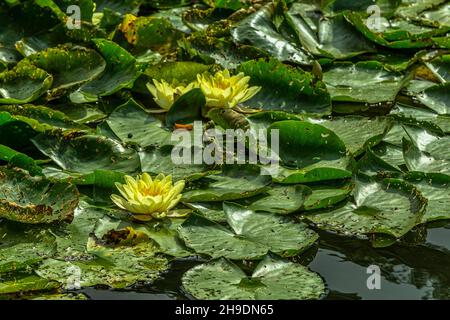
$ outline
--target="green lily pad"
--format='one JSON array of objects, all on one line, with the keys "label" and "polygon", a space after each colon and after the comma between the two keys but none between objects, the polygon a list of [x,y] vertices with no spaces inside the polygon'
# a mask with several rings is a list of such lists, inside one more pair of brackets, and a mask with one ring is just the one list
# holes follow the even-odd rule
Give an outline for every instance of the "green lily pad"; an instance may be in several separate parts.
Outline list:
[{"label": "green lily pad", "polygon": [[294,185],[290,186],[282,185],[275,185],[264,194],[258,195],[253,198],[245,199],[241,201],[247,208],[256,212],[267,212],[279,214],[288,214],[296,211],[303,207],[309,197],[312,193],[311,189],[306,186],[300,185]]},{"label": "green lily pad", "polygon": [[216,63],[227,69],[234,69],[244,62],[253,59],[268,57],[268,54],[264,51],[248,44],[237,44],[225,38],[219,38],[208,36],[207,32],[205,33],[198,32],[183,40],[179,41],[179,45],[183,52],[183,54],[191,59],[196,60],[203,61],[208,64]]},{"label": "green lily pad", "polygon": [[329,69],[324,72],[323,79],[325,83],[333,101],[361,102],[368,103],[373,103],[390,102],[394,101],[398,93],[403,86],[404,75],[386,71],[381,63],[374,61],[367,62],[359,62],[355,64],[349,63],[339,63],[335,64]]},{"label": "green lily pad", "polygon": [[198,299],[243,300],[273,300],[280,299],[284,300],[291,299],[299,300],[314,299],[319,299],[325,290],[324,284],[319,275],[310,271],[305,267],[299,264],[295,264],[278,258],[273,258],[268,256],[258,264],[250,277],[236,265],[224,259],[216,260],[209,263],[200,265],[193,268],[184,274],[182,281],[184,289],[193,296]]},{"label": "green lily pad", "polygon": [[209,255],[214,258],[221,257],[232,259],[258,259],[270,251],[274,252],[283,256],[294,256],[311,246],[318,238],[317,234],[311,230],[303,223],[295,224],[289,219],[268,213],[258,213],[236,204],[224,203],[223,207],[230,229],[199,216],[192,216],[183,223],[178,230],[180,236],[187,246],[198,253]]},{"label": "green lily pad", "polygon": [[131,88],[135,81],[139,75],[139,71],[137,70],[135,58],[124,49],[114,42],[104,39],[95,39],[94,42],[106,62],[106,67],[103,73],[91,81],[83,85],[76,91],[69,95],[72,102],[77,103],[96,102],[100,96],[101,97],[110,95],[124,88]]},{"label": "green lily pad", "polygon": [[67,90],[95,78],[104,71],[106,64],[102,57],[96,51],[80,47],[58,47],[49,49],[28,56],[29,61],[36,66],[52,74],[53,79],[52,91],[48,94],[53,98],[64,91],[62,90]]},{"label": "green lily pad", "polygon": [[449,105],[450,97],[450,83],[444,83],[446,84],[437,85],[426,89],[416,97],[423,104],[437,113],[442,115],[445,114],[450,114],[450,103]]},{"label": "green lily pad", "polygon": [[270,181],[270,176],[261,175],[260,168],[253,166],[243,166],[233,165],[225,168],[222,174],[215,174],[195,181],[190,190],[186,190],[183,194],[182,201],[189,202],[200,202],[219,201],[240,199],[250,197],[265,192]]},{"label": "green lily pad", "polygon": [[295,31],[301,43],[310,52],[315,55],[320,55],[340,59],[348,58],[365,53],[374,51],[375,46],[355,29],[345,18],[343,14],[336,15],[327,19],[321,19],[318,26],[313,25],[314,29],[309,25],[307,19],[309,12],[305,10],[310,8],[302,3],[294,3],[285,14],[287,21]]},{"label": "green lily pad", "polygon": [[165,145],[172,144],[171,139],[171,132],[165,129],[162,121],[147,112],[138,104],[132,99],[131,99],[124,104],[118,107],[111,113],[106,122],[113,132],[124,142],[134,142],[144,147],[154,145]]},{"label": "green lily pad", "polygon": [[317,122],[315,122],[335,132],[342,140],[345,144],[347,149],[355,156],[361,154],[366,147],[371,147],[379,143],[391,126],[390,120],[383,117],[372,118],[374,119],[355,116],[351,116],[349,117],[333,118],[332,120],[328,120]]},{"label": "green lily pad", "polygon": [[43,153],[49,157],[59,166],[65,170],[73,172],[87,174],[92,173],[96,170],[111,170],[129,174],[137,172],[140,168],[140,162],[139,157],[136,151],[125,147],[118,142],[104,136],[90,135],[84,135],[77,137],[69,137],[62,135],[41,134],[34,138],[32,140],[36,147]]},{"label": "green lily pad", "polygon": [[249,43],[259,49],[266,51],[274,57],[281,61],[288,61],[300,64],[301,65],[309,65],[311,61],[306,52],[302,50],[301,45],[294,42],[293,39],[293,33],[290,38],[283,33],[278,31],[272,20],[275,9],[273,3],[269,3],[254,13],[250,15],[241,21],[232,29],[231,33],[235,42],[244,44]]},{"label": "green lily pad", "polygon": [[59,283],[54,281],[50,281],[42,278],[36,275],[24,275],[23,277],[17,278],[17,277],[0,282],[0,294],[5,295],[19,293],[31,292],[44,291],[49,291],[54,290],[60,287]]},{"label": "green lily pad", "polygon": [[450,159],[437,159],[434,157],[429,155],[422,151],[415,145],[410,141],[406,139],[403,139],[403,156],[407,167],[409,171],[416,171],[428,173],[435,173],[450,174]]},{"label": "green lily pad", "polygon": [[1,87],[0,94],[0,104],[28,103],[37,99],[47,90],[52,86],[53,77],[45,71],[36,67],[25,61],[21,61],[11,70],[0,73],[0,83]]},{"label": "green lily pad", "polygon": [[176,124],[182,124],[191,123],[197,120],[202,120],[202,109],[206,104],[206,100],[204,95],[201,89],[195,88],[186,93],[179,97],[167,113],[166,118],[166,123],[167,127],[172,128]]},{"label": "green lily pad", "polygon": [[439,80],[443,83],[450,82],[450,55],[445,55],[438,57],[426,63],[427,66]]},{"label": "green lily pad", "polygon": [[2,226],[0,229],[3,239],[2,240],[2,246],[0,249],[0,274],[9,274],[27,271],[46,258],[53,256],[55,252],[55,247],[54,238],[47,233],[40,233],[36,230],[23,230],[29,233],[33,233],[35,237],[32,239],[26,238],[28,239],[15,239],[16,235],[11,236],[8,232],[15,232],[20,230],[13,230],[16,228],[9,226]]},{"label": "green lily pad", "polygon": [[213,170],[206,165],[202,164],[175,164],[172,158],[173,146],[165,146],[158,148],[148,148],[140,152],[139,153],[142,171],[151,173],[155,175],[162,173],[166,175],[171,175],[174,180],[195,180],[214,173],[218,173],[217,170]]},{"label": "green lily pad", "polygon": [[250,85],[262,87],[261,91],[251,99],[245,102],[245,105],[255,108],[260,108],[264,110],[284,111],[299,114],[305,114],[323,115],[331,113],[331,104],[329,95],[324,84],[320,81],[314,83],[314,78],[312,74],[305,72],[300,69],[289,67],[274,60],[266,61],[262,60],[246,62],[239,66],[238,71],[242,72],[251,77]]},{"label": "green lily pad", "polygon": [[347,177],[351,175],[346,169],[348,165],[348,160],[346,156],[346,146],[338,136],[332,131],[320,125],[302,121],[290,120],[286,120],[273,123],[268,129],[270,133],[273,130],[278,130],[279,138],[279,155],[281,159],[281,165],[284,167],[275,168],[276,172],[271,175],[276,182],[287,183],[300,183],[318,181],[339,179]]},{"label": "green lily pad", "polygon": [[450,187],[449,189],[450,181],[450,176],[441,174],[427,174],[416,172],[406,175],[405,179],[409,182],[415,185],[416,188],[421,192],[423,196],[427,198],[427,205],[425,213],[422,219],[422,223],[434,221],[450,219],[450,211],[448,210],[450,203]]},{"label": "green lily pad", "polygon": [[348,198],[353,189],[353,184],[349,183],[346,183],[342,185],[332,186],[310,186],[311,193],[306,200],[303,205],[303,210],[307,211],[311,210],[315,210],[327,208],[331,207],[344,200]]},{"label": "green lily pad", "polygon": [[338,208],[323,212],[306,215],[306,218],[317,225],[320,229],[330,230],[348,235],[360,236],[375,233],[387,234],[397,238],[402,237],[414,227],[421,222],[426,205],[426,199],[411,185],[401,180],[395,179],[385,179],[380,182],[357,180],[353,195],[353,200]]},{"label": "green lily pad", "polygon": [[78,203],[78,191],[75,186],[67,183],[56,183],[52,184],[47,180],[41,177],[32,177],[25,171],[18,169],[10,169],[3,167],[0,170],[0,217],[8,220],[31,224],[50,223],[60,221],[72,221],[74,210]]}]

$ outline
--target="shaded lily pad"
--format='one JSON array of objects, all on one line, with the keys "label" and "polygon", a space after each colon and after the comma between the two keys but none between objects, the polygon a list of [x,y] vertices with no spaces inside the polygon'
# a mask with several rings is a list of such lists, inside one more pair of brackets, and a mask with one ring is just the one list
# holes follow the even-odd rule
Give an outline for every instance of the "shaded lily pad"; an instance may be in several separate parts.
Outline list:
[{"label": "shaded lily pad", "polygon": [[320,125],[302,121],[290,120],[286,120],[273,123],[268,129],[270,133],[273,130],[278,130],[279,136],[279,152],[282,167],[274,169],[272,176],[276,182],[287,183],[300,183],[318,181],[339,179],[351,176],[351,173],[345,170],[348,164],[348,159],[346,156],[346,146],[338,136],[332,131]]},{"label": "shaded lily pad", "polygon": [[67,183],[59,183],[52,184],[47,180],[41,177],[32,177],[25,171],[18,169],[10,169],[3,167],[0,170],[0,217],[8,220],[31,224],[50,223],[60,221],[72,221],[74,210],[78,203],[78,191],[75,186]]},{"label": "shaded lily pad", "polygon": [[433,86],[426,89],[416,97],[420,102],[434,111],[439,114],[450,114],[450,83]]},{"label": "shaded lily pad", "polygon": [[[343,14],[339,14],[332,17],[323,18],[318,22],[318,26],[308,24],[309,6],[302,3],[294,3],[285,14],[287,20],[295,31],[302,45],[315,55],[319,55],[331,57],[339,59],[348,58],[361,54],[374,51],[375,46],[355,29],[345,18]],[[310,15],[317,14],[316,11]]]},{"label": "shaded lily pad", "polygon": [[183,287],[193,296],[198,299],[244,300],[259,300],[294,299],[298,300],[311,299],[319,299],[326,289],[321,278],[316,274],[310,271],[305,267],[299,264],[295,264],[278,258],[274,258],[267,256],[258,264],[250,277],[236,265],[224,259],[215,260],[207,264],[203,264],[195,267],[185,273],[182,279]]},{"label": "shaded lily pad", "polygon": [[53,81],[53,77],[45,71],[36,67],[25,61],[21,61],[11,70],[0,73],[0,83],[1,87],[0,94],[0,103],[6,104],[21,103],[27,103],[35,100],[40,97],[43,93],[51,87]]},{"label": "shaded lily pad", "polygon": [[95,102],[100,97],[110,95],[124,88],[131,88],[134,82],[139,77],[139,71],[137,70],[135,58],[124,49],[114,42],[104,39],[95,39],[94,42],[106,62],[106,67],[103,73],[91,81],[83,85],[76,91],[69,95],[72,102],[77,103]]},{"label": "shaded lily pad", "polygon": [[410,141],[406,139],[403,139],[403,154],[406,165],[409,171],[416,171],[428,173],[435,173],[450,174],[450,159],[447,158],[443,159],[438,159],[422,151],[415,145]]},{"label": "shaded lily pad", "polygon": [[60,92],[71,88],[93,79],[104,71],[106,64],[102,57],[96,51],[80,47],[58,47],[56,48],[50,48],[44,51],[27,56],[29,61],[38,67],[52,74],[53,78],[53,84],[50,96],[55,97]]},{"label": "shaded lily pad", "polygon": [[257,212],[267,212],[281,214],[288,214],[296,211],[303,207],[304,204],[312,193],[311,189],[302,185],[291,186],[275,185],[264,194],[255,197],[255,199],[243,199],[241,202],[248,208]]},{"label": "shaded lily pad", "polygon": [[41,134],[32,140],[36,147],[43,153],[49,157],[59,166],[63,169],[68,171],[86,174],[91,173],[98,169],[107,170],[111,170],[126,173],[134,173],[140,169],[140,162],[139,157],[136,151],[125,147],[118,142],[104,136],[90,135],[84,135],[77,137],[69,137],[62,135]]},{"label": "shaded lily pad", "polygon": [[214,258],[223,257],[234,259],[258,259],[269,251],[285,256],[294,256],[308,248],[317,240],[318,236],[303,223],[296,224],[287,218],[267,213],[258,213],[236,204],[224,203],[223,207],[230,229],[199,216],[192,216],[182,224],[178,230],[180,236],[188,247],[199,253],[206,254]]}]

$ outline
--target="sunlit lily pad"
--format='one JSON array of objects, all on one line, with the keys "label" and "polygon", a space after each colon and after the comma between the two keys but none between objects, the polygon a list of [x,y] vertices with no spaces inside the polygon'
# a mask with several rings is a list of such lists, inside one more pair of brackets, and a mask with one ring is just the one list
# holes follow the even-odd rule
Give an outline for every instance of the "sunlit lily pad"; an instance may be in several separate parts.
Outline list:
[{"label": "sunlit lily pad", "polygon": [[310,271],[305,267],[299,264],[295,264],[278,258],[268,256],[258,264],[250,277],[236,265],[224,259],[215,260],[207,264],[200,265],[188,271],[182,278],[183,287],[193,296],[198,299],[243,300],[260,300],[293,299],[297,300],[310,299],[319,299],[324,292],[325,288],[322,279],[316,274]]},{"label": "sunlit lily pad", "polygon": [[257,213],[242,206],[226,202],[223,207],[230,229],[199,216],[193,216],[181,225],[178,231],[185,244],[196,252],[215,257],[224,257],[232,259],[258,259],[269,251],[285,256],[293,256],[311,246],[317,239],[317,234],[308,228],[302,223],[297,224],[287,218],[267,213]]},{"label": "sunlit lily pad", "polygon": [[318,115],[329,114],[331,111],[331,104],[329,95],[324,84],[320,81],[315,84],[313,75],[298,69],[288,67],[273,60],[266,62],[262,60],[252,61],[241,64],[238,70],[251,77],[250,85],[262,86],[262,90],[255,96],[244,104],[254,108],[259,108],[266,110],[283,111],[300,114],[314,114]]},{"label": "sunlit lily pad", "polygon": [[329,69],[324,72],[323,79],[325,83],[333,101],[363,102],[368,103],[373,103],[390,102],[394,101],[397,94],[403,86],[404,75],[397,73],[389,72],[384,69],[381,63],[373,61],[361,62],[355,64],[349,63],[339,63],[334,65]]},{"label": "sunlit lily pad", "polygon": [[232,166],[226,168],[222,174],[215,174],[201,179],[195,182],[190,190],[186,190],[183,194],[182,201],[191,202],[205,202],[214,201],[233,200],[250,197],[263,192],[267,190],[267,187],[270,182],[270,176],[260,175],[260,170],[258,167],[246,166]]},{"label": "sunlit lily pad", "polygon": [[330,230],[348,235],[360,236],[375,233],[381,233],[390,235],[398,238],[404,235],[414,227],[421,222],[426,205],[426,200],[420,192],[411,185],[401,180],[395,179],[386,179],[380,182],[358,180],[353,195],[353,200],[336,209],[307,215],[306,218],[318,225],[321,229]]}]

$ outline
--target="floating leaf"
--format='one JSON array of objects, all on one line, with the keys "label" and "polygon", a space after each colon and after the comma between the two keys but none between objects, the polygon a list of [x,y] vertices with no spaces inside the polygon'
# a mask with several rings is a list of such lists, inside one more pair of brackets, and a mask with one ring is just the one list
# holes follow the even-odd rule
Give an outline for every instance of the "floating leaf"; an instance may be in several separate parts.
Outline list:
[{"label": "floating leaf", "polygon": [[191,202],[204,202],[215,201],[234,200],[253,196],[257,194],[262,193],[267,190],[267,186],[270,181],[270,177],[261,175],[258,167],[250,166],[227,166],[222,174],[214,174],[196,181],[191,190],[186,190],[183,194],[182,201]]},{"label": "floating leaf", "polygon": [[59,182],[53,184],[41,177],[32,177],[25,171],[18,169],[10,169],[3,167],[0,170],[0,217],[8,220],[31,224],[46,223],[50,223],[60,221],[71,221],[73,218],[73,212],[78,203],[78,191],[75,186],[67,183]]},{"label": "floating leaf", "polygon": [[277,110],[300,114],[304,113],[309,114],[322,115],[331,113],[331,104],[329,95],[324,84],[320,81],[314,84],[314,78],[312,74],[305,72],[300,69],[292,68],[273,60],[266,62],[262,60],[245,62],[237,70],[251,77],[250,85],[255,86],[261,86],[262,90],[250,100],[244,104],[254,108],[260,108],[264,110]]},{"label": "floating leaf", "polygon": [[106,67],[103,73],[91,81],[83,85],[76,91],[69,95],[72,102],[77,103],[96,102],[100,96],[101,97],[110,95],[124,88],[131,88],[134,82],[138,78],[139,73],[136,67],[136,62],[134,57],[124,49],[115,43],[105,39],[95,39],[94,42],[106,62]]},{"label": "floating leaf", "polygon": [[274,258],[267,256],[256,267],[251,277],[234,264],[224,259],[215,260],[207,264],[200,265],[188,271],[182,278],[183,287],[193,296],[198,299],[243,300],[272,300],[281,299],[285,300],[290,299],[302,300],[307,299],[319,299],[324,292],[325,288],[322,279],[318,275],[310,271],[305,267],[299,264],[295,264],[278,258]]},{"label": "floating leaf", "polygon": [[36,67],[26,61],[22,61],[11,70],[0,73],[0,104],[28,103],[37,99],[47,90],[51,87],[53,81],[53,77],[43,70]]},{"label": "floating leaf", "polygon": [[426,206],[426,199],[421,195],[419,191],[409,184],[397,179],[384,179],[383,181],[377,182],[358,180],[353,195],[353,200],[338,208],[323,212],[319,212],[305,216],[307,219],[318,225],[321,229],[330,230],[348,235],[360,236],[375,233],[387,234],[398,238],[403,236],[415,226],[420,223]]},{"label": "floating leaf", "polygon": [[316,233],[308,229],[304,223],[296,224],[287,218],[267,213],[257,213],[244,207],[230,203],[224,203],[224,210],[230,229],[199,216],[192,216],[182,224],[178,231],[180,236],[187,246],[198,253],[206,254],[214,258],[221,257],[232,259],[258,259],[270,251],[274,252],[283,256],[294,256],[311,246],[318,238]]}]

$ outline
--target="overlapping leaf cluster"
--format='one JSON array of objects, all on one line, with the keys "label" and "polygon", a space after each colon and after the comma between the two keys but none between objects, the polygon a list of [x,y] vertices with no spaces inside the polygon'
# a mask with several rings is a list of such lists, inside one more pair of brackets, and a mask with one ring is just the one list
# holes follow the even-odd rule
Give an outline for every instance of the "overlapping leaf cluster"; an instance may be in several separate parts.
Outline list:
[{"label": "overlapping leaf cluster", "polygon": [[[74,284],[83,287],[100,285],[121,288],[157,279],[160,273],[168,269],[170,259],[195,255],[214,259],[189,270],[182,279],[185,290],[197,298],[248,299],[316,299],[325,293],[323,280],[305,267],[289,260],[311,247],[319,238],[314,228],[369,240],[376,246],[388,246],[402,238],[419,225],[450,218],[450,153],[450,87],[450,5],[443,0],[399,1],[206,0],[202,1],[172,0],[146,1],[82,0],[0,1],[0,284],[0,295],[72,289]],[[204,128],[280,130],[280,169],[272,172],[264,165],[239,165],[173,164],[171,131],[196,120],[203,120]],[[115,209],[109,197],[124,176],[142,172],[171,174],[175,180],[183,179],[189,182],[179,208],[193,211],[187,219],[170,219],[140,224],[134,222],[128,213]],[[167,114],[159,108],[145,85],[154,80],[189,84],[204,72],[212,73],[225,68],[251,77],[250,85],[262,87],[256,95],[234,109],[207,108],[202,91],[196,88],[179,97]],[[70,4],[79,6],[81,13],[80,28],[68,28]],[[244,260],[255,266],[250,277],[234,263]],[[368,7],[375,4],[381,10],[375,28]]]}]

